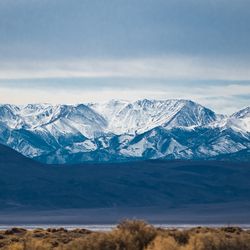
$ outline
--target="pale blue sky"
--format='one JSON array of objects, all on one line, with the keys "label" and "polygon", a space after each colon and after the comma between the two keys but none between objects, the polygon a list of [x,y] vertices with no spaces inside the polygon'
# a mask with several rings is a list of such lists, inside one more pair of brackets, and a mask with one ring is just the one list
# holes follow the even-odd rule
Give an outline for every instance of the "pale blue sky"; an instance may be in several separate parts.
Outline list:
[{"label": "pale blue sky", "polygon": [[178,98],[193,99],[220,112],[230,113],[249,104],[250,90],[250,0],[208,0],[204,1],[192,0],[58,0],[1,0],[0,8],[0,102],[18,103],[35,102],[68,102],[102,101],[112,98],[134,99],[141,98]]}]

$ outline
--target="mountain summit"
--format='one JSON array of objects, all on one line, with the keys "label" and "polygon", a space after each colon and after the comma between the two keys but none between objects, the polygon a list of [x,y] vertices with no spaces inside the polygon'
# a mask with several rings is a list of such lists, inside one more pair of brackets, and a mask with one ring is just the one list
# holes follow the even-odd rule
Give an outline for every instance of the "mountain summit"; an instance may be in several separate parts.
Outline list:
[{"label": "mountain summit", "polygon": [[161,101],[145,99],[130,103],[114,101],[102,104],[95,104],[89,105],[92,109],[101,114],[107,119],[110,131],[116,134],[131,133],[142,133],[159,126],[166,128],[179,127],[200,126],[208,124],[217,119],[216,114],[212,111],[194,102],[186,100],[171,100]]},{"label": "mountain summit", "polygon": [[229,116],[219,115],[209,109],[189,100],[152,100],[145,99],[132,102],[114,100],[104,103],[95,103],[71,105],[30,104],[25,106],[7,105],[0,105],[0,143],[7,145],[26,156],[48,163],[79,163],[87,161],[117,161],[141,159],[214,159],[234,155],[233,159],[244,160],[248,158],[250,143],[250,108],[248,107]]}]

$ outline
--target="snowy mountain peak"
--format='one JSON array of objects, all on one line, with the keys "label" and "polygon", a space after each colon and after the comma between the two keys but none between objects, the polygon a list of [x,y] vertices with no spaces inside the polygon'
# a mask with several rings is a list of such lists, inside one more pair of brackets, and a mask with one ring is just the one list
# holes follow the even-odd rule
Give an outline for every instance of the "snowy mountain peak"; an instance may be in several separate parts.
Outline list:
[{"label": "snowy mountain peak", "polygon": [[16,128],[14,127],[20,126],[21,123],[22,125],[22,120],[19,116],[18,114],[20,110],[20,108],[19,107],[15,105],[6,104],[4,105],[0,105],[0,121],[4,123],[11,128]]},{"label": "snowy mountain peak", "polygon": [[247,107],[237,112],[230,116],[230,117],[228,120],[229,124],[230,122],[229,126],[236,130],[244,132],[250,132],[250,107]]},{"label": "snowy mountain peak", "polygon": [[249,118],[250,116],[250,107],[245,107],[247,108],[242,109],[239,111],[231,115],[231,117],[236,118],[241,118],[239,119],[245,118]]},{"label": "snowy mountain peak", "polygon": [[[191,101],[185,100],[166,100],[164,101],[144,99],[129,103],[120,103],[120,105],[112,106],[106,106],[106,109],[102,109],[102,111],[105,115],[105,117],[108,117],[111,122],[109,122],[109,129],[117,134],[128,133],[142,133],[148,130],[158,126],[163,126],[168,128],[172,127],[181,126],[186,127],[193,126],[204,125],[216,120],[216,115],[213,111],[209,110],[198,104]],[[101,110],[97,108],[96,111],[97,111]]]}]

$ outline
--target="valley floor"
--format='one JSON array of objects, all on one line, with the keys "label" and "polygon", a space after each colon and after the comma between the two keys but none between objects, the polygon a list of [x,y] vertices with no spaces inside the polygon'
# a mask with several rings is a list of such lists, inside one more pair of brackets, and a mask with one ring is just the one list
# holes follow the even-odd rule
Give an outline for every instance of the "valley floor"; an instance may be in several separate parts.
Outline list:
[{"label": "valley floor", "polygon": [[175,206],[168,207],[164,206],[158,207],[127,207],[105,208],[98,208],[64,209],[49,210],[41,209],[31,210],[23,209],[0,209],[0,228],[21,225],[25,225],[31,228],[38,225],[42,227],[45,225],[56,225],[68,227],[80,225],[115,225],[125,218],[144,220],[154,224],[179,225],[239,225],[248,227],[250,224],[250,202],[232,202],[212,204],[199,204],[173,207]]}]

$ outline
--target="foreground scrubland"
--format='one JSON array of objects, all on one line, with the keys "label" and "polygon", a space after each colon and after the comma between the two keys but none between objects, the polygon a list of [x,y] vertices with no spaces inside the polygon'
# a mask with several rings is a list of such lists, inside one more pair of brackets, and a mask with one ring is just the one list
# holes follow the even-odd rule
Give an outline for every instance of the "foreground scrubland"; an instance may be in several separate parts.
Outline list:
[{"label": "foreground scrubland", "polygon": [[14,228],[4,231],[0,231],[0,248],[5,250],[86,250],[173,250],[250,250],[250,231],[245,230],[235,227],[228,227],[215,229],[202,227],[185,230],[167,229],[156,228],[142,221],[123,221],[116,228],[109,232],[93,232],[83,229],[67,230],[62,228],[56,229],[43,229],[27,230],[19,228]]}]

